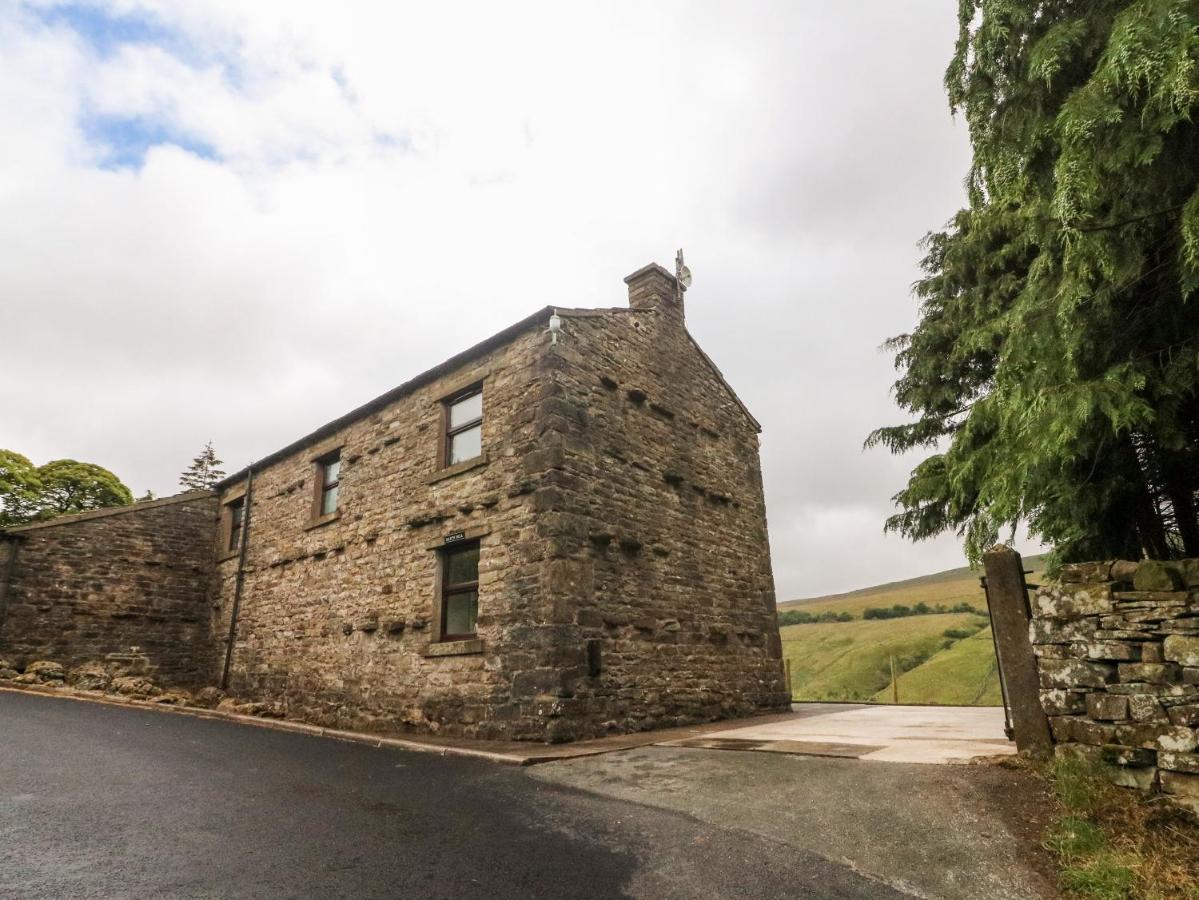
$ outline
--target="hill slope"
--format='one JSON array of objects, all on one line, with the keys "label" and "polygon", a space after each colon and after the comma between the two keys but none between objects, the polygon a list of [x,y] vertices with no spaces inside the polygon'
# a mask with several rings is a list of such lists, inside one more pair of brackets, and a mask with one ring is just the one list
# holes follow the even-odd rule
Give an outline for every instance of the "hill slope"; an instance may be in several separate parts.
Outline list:
[{"label": "hill slope", "polygon": [[[931,605],[942,604],[950,606],[960,602],[969,602],[978,609],[986,610],[985,596],[980,583],[981,571],[963,567],[937,573],[837,594],[786,601],[779,604],[780,611],[798,609],[813,613],[827,612],[849,612],[859,618],[866,607],[887,607],[898,604],[911,606],[921,601]],[[1028,577],[1036,582],[1044,567],[1044,556],[1032,556],[1024,560],[1026,568],[1034,573]]]},{"label": "hill slope", "polygon": [[[791,661],[793,699],[798,700],[844,700],[867,701],[888,688],[891,677],[890,662],[893,655],[900,671],[913,676],[925,661],[930,661],[954,643],[943,634],[948,629],[965,629],[980,620],[972,614],[958,613],[917,616],[885,620],[873,620],[788,626],[782,629],[784,656]],[[932,699],[919,702],[949,702]],[[906,698],[901,689],[901,702]]]},{"label": "hill slope", "polygon": [[[890,662],[894,655],[899,674],[899,702],[977,705],[998,705],[1001,701],[997,669],[989,628],[977,629],[984,620],[968,612],[863,620],[862,615],[868,607],[914,606],[918,603],[951,607],[964,601],[980,611],[986,611],[986,598],[979,582],[980,572],[965,567],[844,593],[780,603],[780,611],[799,610],[815,614],[825,612],[850,613],[855,621],[787,626],[781,629],[785,657],[791,661],[793,699],[892,702]],[[1026,568],[1033,570],[1030,580],[1036,583],[1043,568],[1043,557],[1033,556],[1025,560]]]},{"label": "hill slope", "polygon": [[[1002,699],[990,628],[985,628],[972,636],[957,641],[922,664],[897,678],[900,703],[924,703],[962,705],[1001,705]],[[871,698],[878,702],[892,702],[892,692],[889,685]]]}]

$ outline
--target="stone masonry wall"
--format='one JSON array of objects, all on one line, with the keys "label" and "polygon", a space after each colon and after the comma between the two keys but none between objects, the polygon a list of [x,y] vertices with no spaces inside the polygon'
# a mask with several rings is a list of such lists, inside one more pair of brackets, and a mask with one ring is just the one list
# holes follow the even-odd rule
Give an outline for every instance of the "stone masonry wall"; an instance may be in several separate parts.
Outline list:
[{"label": "stone masonry wall", "polygon": [[[552,344],[543,319],[389,401],[254,471],[245,575],[230,681],[232,694],[273,704],[281,715],[332,726],[383,731],[415,730],[479,738],[562,741],[787,707],[757,450],[757,427],[683,328],[681,311],[655,307],[653,292],[630,290],[638,310],[564,310],[561,340]],[[478,640],[441,642],[434,631],[439,547],[458,534],[481,541]],[[437,455],[442,401],[458,389],[483,383],[483,459],[462,469],[439,471]],[[340,514],[317,521],[311,518],[316,458],[341,448]],[[237,567],[234,554],[217,563],[213,628],[219,645],[229,629]],[[245,493],[241,477],[222,491],[222,505]]]},{"label": "stone masonry wall", "polygon": [[1199,800],[1199,559],[1165,563],[1150,561],[1064,565],[1058,582],[1039,587],[1034,598],[1031,637],[1038,664],[1042,700],[1059,753],[1078,753],[1114,763],[1120,784],[1173,794],[1192,803]]},{"label": "stone masonry wall", "polygon": [[212,671],[207,592],[212,564],[212,544],[216,515],[216,496],[198,493],[58,518],[39,524],[9,529],[9,537],[0,538],[0,583],[6,579],[8,555],[16,551],[16,560],[0,606],[0,655],[20,666],[36,660],[52,660],[69,667],[88,662],[110,663],[116,669],[152,674],[168,684],[207,684]]},{"label": "stone masonry wall", "polygon": [[[254,473],[245,580],[229,688],[235,695],[275,703],[289,717],[325,725],[379,731],[415,730],[472,737],[543,740],[550,736],[536,680],[525,673],[542,669],[547,651],[540,600],[542,543],[537,537],[533,503],[539,472],[525,461],[536,448],[541,398],[539,373],[548,339],[541,324],[320,441]],[[481,541],[478,641],[441,644],[434,632],[438,554],[446,537],[460,533]],[[483,383],[483,458],[462,470],[440,471],[437,456],[442,400],[462,387]],[[342,452],[339,516],[312,522],[314,459],[336,447]],[[229,626],[238,558],[231,555],[218,563],[214,630],[222,646]],[[244,480],[224,491],[223,504],[245,492]]]},{"label": "stone masonry wall", "polygon": [[[789,707],[782,667],[758,450],[758,427],[688,335],[674,303],[673,280],[662,274],[657,307],[595,315],[587,311],[565,311],[562,341],[554,347],[553,403],[560,430],[556,443],[543,451],[552,461],[542,515],[555,517],[558,535],[547,574],[552,594],[564,604],[561,676],[568,680],[569,693],[561,701],[579,734],[662,727]],[[589,675],[584,655],[590,646],[600,674]],[[645,286],[630,283],[633,304]]]}]

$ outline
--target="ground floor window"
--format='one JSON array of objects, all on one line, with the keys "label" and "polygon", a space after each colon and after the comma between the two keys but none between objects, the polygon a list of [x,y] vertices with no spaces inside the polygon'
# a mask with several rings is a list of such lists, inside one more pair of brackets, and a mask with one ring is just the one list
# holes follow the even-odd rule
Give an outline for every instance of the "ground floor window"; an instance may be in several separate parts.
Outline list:
[{"label": "ground floor window", "polygon": [[478,541],[456,545],[442,551],[441,634],[441,640],[467,639],[475,637],[478,606],[478,573],[480,550]]}]

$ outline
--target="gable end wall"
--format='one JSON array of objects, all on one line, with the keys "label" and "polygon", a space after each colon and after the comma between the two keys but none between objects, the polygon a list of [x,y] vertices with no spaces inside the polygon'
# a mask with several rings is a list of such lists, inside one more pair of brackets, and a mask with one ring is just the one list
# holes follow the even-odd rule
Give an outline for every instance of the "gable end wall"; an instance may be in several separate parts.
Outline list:
[{"label": "gable end wall", "polygon": [[573,540],[553,555],[545,577],[559,603],[572,611],[573,632],[562,648],[575,673],[566,699],[575,737],[660,727],[787,708],[758,451],[757,427],[688,336],[679,319],[652,311],[566,317],[561,342],[552,350],[555,362],[550,393],[559,418],[570,424],[550,478],[558,485],[553,511]]}]

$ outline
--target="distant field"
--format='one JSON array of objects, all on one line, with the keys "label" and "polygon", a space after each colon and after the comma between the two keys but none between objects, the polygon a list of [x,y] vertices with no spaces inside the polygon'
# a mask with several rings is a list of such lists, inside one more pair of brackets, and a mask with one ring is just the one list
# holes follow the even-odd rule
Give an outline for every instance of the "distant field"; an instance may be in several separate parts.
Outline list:
[{"label": "distant field", "polygon": [[[942,634],[947,629],[964,628],[980,620],[975,615],[960,613],[917,616],[886,620],[873,620],[788,626],[782,629],[784,656],[791,661],[793,697],[797,700],[871,700],[890,684],[890,660],[893,655],[901,671],[912,669],[909,675],[915,675],[921,663],[934,657],[954,643]],[[916,697],[905,697],[901,682],[901,702],[906,699],[915,702]],[[918,702],[952,702],[925,699]]]},{"label": "distant field", "polygon": [[[1000,705],[1002,700],[990,628],[985,628],[974,636],[960,640],[911,671],[904,673],[898,680],[900,703],[926,703],[960,705]],[[878,702],[892,702],[892,693],[889,685],[877,693],[872,699]]]},{"label": "distant field", "polygon": [[[891,702],[890,659],[893,654],[902,673],[898,679],[900,702],[978,705],[996,705],[1002,702],[989,627],[968,638],[946,638],[946,629],[961,629],[980,622],[979,617],[967,613],[923,615],[891,619],[861,620],[865,608],[920,604],[952,606],[964,601],[984,612],[987,606],[978,571],[962,568],[845,593],[780,603],[780,610],[797,609],[816,614],[823,612],[848,612],[856,618],[852,622],[797,625],[782,628],[784,655],[791,660],[793,697],[797,700],[839,700]],[[1044,558],[1035,556],[1024,560],[1033,583],[1040,579]]]},{"label": "distant field", "polygon": [[[985,596],[979,581],[982,572],[964,567],[902,581],[864,588],[846,593],[786,601],[779,604],[780,610],[799,609],[813,613],[826,612],[849,612],[859,618],[866,607],[888,607],[896,604],[912,606],[922,601],[930,605],[943,604],[950,606],[963,601],[969,602],[982,611],[986,608]],[[1025,567],[1034,571],[1029,577],[1035,582],[1043,569],[1043,557],[1034,556],[1025,559]]]}]

